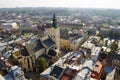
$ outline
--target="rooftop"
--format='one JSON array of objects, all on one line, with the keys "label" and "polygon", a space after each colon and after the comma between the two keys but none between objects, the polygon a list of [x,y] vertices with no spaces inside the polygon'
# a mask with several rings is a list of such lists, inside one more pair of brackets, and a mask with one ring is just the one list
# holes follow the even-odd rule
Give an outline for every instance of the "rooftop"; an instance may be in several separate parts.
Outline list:
[{"label": "rooftop", "polygon": [[[12,44],[13,43],[21,40],[21,38],[16,39],[15,41],[13,40],[8,42],[8,44]],[[0,42],[0,47],[8,45],[7,44],[7,42],[3,43]]]},{"label": "rooftop", "polygon": [[114,69],[109,73],[108,74],[107,73],[106,80],[113,80],[114,78],[115,73],[116,69]]},{"label": "rooftop", "polygon": [[59,79],[63,73],[64,69],[60,67],[56,66],[55,65],[52,71],[51,70],[50,76],[52,76],[56,78],[57,79]]},{"label": "rooftop", "polygon": [[26,48],[29,54],[30,55],[31,55],[43,48],[44,48],[40,40],[36,39],[37,40],[31,41],[25,44],[25,48]]},{"label": "rooftop", "polygon": [[42,43],[45,48],[49,48],[54,47],[52,46],[56,43],[49,37],[45,37],[45,38],[41,40]]},{"label": "rooftop", "polygon": [[102,65],[100,61],[97,61],[95,65],[91,74],[91,78],[97,80],[100,78],[102,71]]},{"label": "rooftop", "polygon": [[87,60],[83,65],[81,70],[80,70],[75,78],[75,80],[78,80],[81,76],[81,79],[84,79],[88,77],[86,76],[90,76],[91,73],[94,66],[94,62],[91,60]]},{"label": "rooftop", "polygon": [[72,69],[68,67],[65,69],[65,71],[63,75],[62,74],[61,80],[70,80],[76,75],[77,71],[76,69]]},{"label": "rooftop", "polygon": [[[58,61],[57,61],[51,66],[39,75],[46,77],[49,77],[49,75],[52,76],[50,75],[54,68],[54,66],[57,66],[65,70],[62,77],[61,78],[62,80],[72,78],[75,76],[76,72],[82,68],[82,64],[77,62],[77,59],[80,60],[79,58],[82,57],[80,56],[84,54],[78,51],[74,52],[70,52],[64,56],[58,59]],[[57,72],[58,72],[56,69],[54,72],[54,74],[57,74]],[[76,71],[75,72],[75,73],[72,72]],[[83,62],[84,64],[84,59]],[[54,77],[56,78],[55,75]],[[56,71],[57,71],[56,73],[55,72]],[[76,63],[78,64],[75,64]]]},{"label": "rooftop", "polygon": [[100,38],[95,36],[91,36],[81,47],[92,49],[94,46],[97,46],[97,42],[101,39]]},{"label": "rooftop", "polygon": [[6,47],[7,46],[4,46],[0,47],[0,52],[4,50]]}]

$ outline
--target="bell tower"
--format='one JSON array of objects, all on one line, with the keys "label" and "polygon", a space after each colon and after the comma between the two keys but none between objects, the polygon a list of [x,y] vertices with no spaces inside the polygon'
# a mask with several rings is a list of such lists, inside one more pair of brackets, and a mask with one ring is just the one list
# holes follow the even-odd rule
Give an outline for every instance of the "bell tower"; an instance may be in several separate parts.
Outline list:
[{"label": "bell tower", "polygon": [[53,14],[52,25],[52,27],[57,28],[57,20],[55,14]]},{"label": "bell tower", "polygon": [[56,48],[59,49],[60,49],[60,32],[59,28],[57,24],[57,19],[54,13],[53,15],[52,24],[51,33],[50,31],[51,35],[51,38],[55,41],[56,45]]},{"label": "bell tower", "polygon": [[52,23],[49,25],[51,26],[45,29],[45,34],[49,36],[56,44],[55,44],[57,49],[59,50],[60,48],[60,32],[59,28],[57,24],[57,19],[55,15],[56,14],[53,14]]}]

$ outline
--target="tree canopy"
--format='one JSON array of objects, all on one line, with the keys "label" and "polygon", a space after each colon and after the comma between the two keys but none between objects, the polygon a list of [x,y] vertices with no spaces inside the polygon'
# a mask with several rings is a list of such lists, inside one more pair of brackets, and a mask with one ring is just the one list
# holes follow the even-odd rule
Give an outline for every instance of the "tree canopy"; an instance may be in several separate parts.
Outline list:
[{"label": "tree canopy", "polygon": [[110,49],[111,47],[111,52],[114,53],[117,51],[118,46],[115,42],[113,44],[112,42]]},{"label": "tree canopy", "polygon": [[105,37],[100,33],[96,35],[101,38],[101,40]]},{"label": "tree canopy", "polygon": [[47,63],[45,59],[41,57],[42,58],[38,58],[36,63],[37,65],[37,72],[41,73],[42,72],[47,68]]}]

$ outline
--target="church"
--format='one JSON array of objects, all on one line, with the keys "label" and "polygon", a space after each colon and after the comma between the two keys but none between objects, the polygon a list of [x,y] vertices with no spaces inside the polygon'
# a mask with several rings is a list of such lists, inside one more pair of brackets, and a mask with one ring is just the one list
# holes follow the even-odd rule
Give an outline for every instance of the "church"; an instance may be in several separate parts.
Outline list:
[{"label": "church", "polygon": [[60,34],[59,27],[57,25],[57,20],[55,14],[53,16],[52,23],[45,23],[44,25],[40,26],[39,25],[37,29],[38,35],[38,37],[36,38],[31,39],[28,41],[18,45],[21,45],[19,46],[21,51],[20,51],[22,55],[21,57],[17,55],[17,57],[14,53],[14,55],[17,59],[18,57],[18,61],[23,64],[21,64],[22,68],[26,71],[33,71],[34,65],[36,60],[40,57],[41,57],[45,58],[48,63],[54,58],[54,59],[56,58],[57,60],[60,54],[60,50],[59,52],[60,46]]}]

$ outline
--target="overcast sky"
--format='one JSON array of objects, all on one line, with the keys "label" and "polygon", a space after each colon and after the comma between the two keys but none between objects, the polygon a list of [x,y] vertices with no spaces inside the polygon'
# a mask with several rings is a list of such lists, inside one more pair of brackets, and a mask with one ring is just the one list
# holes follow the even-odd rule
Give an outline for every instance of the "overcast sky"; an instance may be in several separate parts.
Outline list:
[{"label": "overcast sky", "polygon": [[4,8],[15,7],[71,7],[76,8],[74,7],[79,8],[109,8],[120,9],[120,0],[0,0],[0,8]]}]

